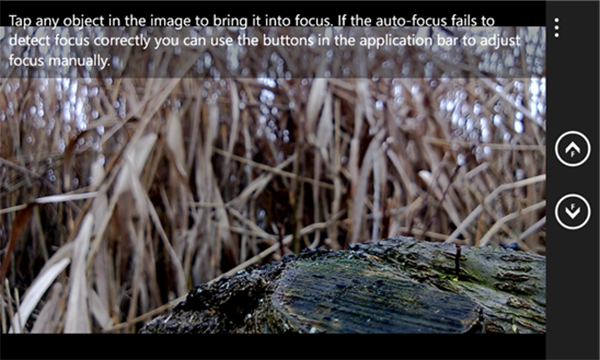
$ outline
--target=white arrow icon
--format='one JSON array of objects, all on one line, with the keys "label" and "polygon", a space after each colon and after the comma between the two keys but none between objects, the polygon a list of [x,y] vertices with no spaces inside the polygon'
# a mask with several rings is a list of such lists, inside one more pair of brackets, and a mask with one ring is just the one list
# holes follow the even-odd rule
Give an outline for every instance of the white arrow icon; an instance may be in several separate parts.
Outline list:
[{"label": "white arrow icon", "polygon": [[[573,219],[580,213],[581,209],[581,208],[578,207],[574,212],[570,211],[570,210],[567,206],[565,209],[566,213],[570,216],[571,219]],[[571,204],[572,205],[571,207],[575,206],[573,205],[575,204]]]},{"label": "white arrow icon", "polygon": [[[564,165],[570,167],[576,167],[581,165],[588,160],[591,154],[591,144],[587,137],[578,131],[567,131],[559,137],[555,144],[555,153],[559,161]],[[570,141],[568,145],[564,146],[565,142],[561,141],[566,137],[572,135],[577,136],[583,140],[577,140],[576,144],[574,140]],[[584,159],[579,160],[580,156]]]},{"label": "white arrow icon", "polygon": [[[567,147],[565,150],[565,153],[568,153],[572,150],[574,150],[578,153],[582,152],[581,151],[581,149],[573,142],[571,142]],[[574,153],[572,153],[571,156],[572,158],[574,155]]]},{"label": "white arrow icon", "polygon": [[[582,196],[578,194],[573,193],[567,194],[560,198],[555,207],[555,219],[562,227],[568,230],[579,230],[587,224],[591,217],[592,210],[588,201]],[[577,222],[577,224],[565,224],[563,220],[568,220],[562,212],[564,211],[570,218],[570,222]],[[583,207],[586,211],[581,211]],[[579,219],[575,220],[576,216]],[[574,199],[580,200],[578,202]],[[584,218],[582,220],[581,214]]]}]

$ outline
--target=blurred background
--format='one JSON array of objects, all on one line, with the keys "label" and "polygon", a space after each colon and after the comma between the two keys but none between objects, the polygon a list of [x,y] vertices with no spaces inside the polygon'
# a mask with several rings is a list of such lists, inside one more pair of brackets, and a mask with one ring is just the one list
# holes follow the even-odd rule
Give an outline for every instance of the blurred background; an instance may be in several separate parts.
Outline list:
[{"label": "blurred background", "polygon": [[[321,48],[167,47],[152,52],[129,47],[99,49],[98,53],[109,53],[113,67],[109,76],[85,67],[53,69],[4,68],[0,86],[0,270],[1,289],[1,332],[133,332],[152,317],[165,312],[192,287],[252,265],[261,265],[306,248],[345,249],[348,244],[407,234],[423,241],[450,242],[473,246],[501,246],[545,255],[546,135],[545,28],[403,29],[395,31],[431,36],[440,31],[448,36],[486,36],[490,31],[523,38],[522,47],[490,49],[388,48],[377,51]],[[309,37],[329,31],[365,36],[384,34],[386,29],[276,28],[187,28],[177,36],[234,36],[242,31],[253,36],[270,33]],[[174,29],[55,29],[66,36],[105,36],[119,34],[171,35]],[[8,50],[26,56],[47,56],[57,51],[92,52],[96,49],[28,47]],[[6,54],[10,34],[54,35],[49,29],[2,29],[0,47]]]}]

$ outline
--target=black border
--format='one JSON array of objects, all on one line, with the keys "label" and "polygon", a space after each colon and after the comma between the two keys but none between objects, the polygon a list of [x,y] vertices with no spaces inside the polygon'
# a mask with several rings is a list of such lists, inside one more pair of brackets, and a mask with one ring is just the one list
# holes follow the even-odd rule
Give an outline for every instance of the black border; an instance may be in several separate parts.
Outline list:
[{"label": "black border", "polygon": [[138,359],[189,359],[193,358],[234,359],[426,359],[544,359],[546,336],[538,334],[534,335],[391,335],[339,335],[335,334],[315,335],[151,335],[125,334],[71,335],[67,334],[47,335],[2,335],[2,358],[11,359],[23,358],[68,359],[88,358],[97,359],[121,358]]}]

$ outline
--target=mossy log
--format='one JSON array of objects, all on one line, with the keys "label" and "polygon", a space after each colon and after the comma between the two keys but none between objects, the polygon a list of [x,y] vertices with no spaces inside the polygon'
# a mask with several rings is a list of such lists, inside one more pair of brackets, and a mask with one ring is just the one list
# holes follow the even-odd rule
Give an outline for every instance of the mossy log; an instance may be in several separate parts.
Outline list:
[{"label": "mossy log", "polygon": [[483,247],[458,247],[453,244],[431,243],[403,237],[369,243],[351,244],[348,251],[306,250],[298,256],[285,256],[282,261],[253,269],[243,270],[229,278],[223,278],[209,286],[201,285],[191,290],[185,301],[175,306],[171,315],[156,318],[142,328],[141,333],[437,333],[545,333],[546,271],[545,258],[539,255],[491,246]]}]

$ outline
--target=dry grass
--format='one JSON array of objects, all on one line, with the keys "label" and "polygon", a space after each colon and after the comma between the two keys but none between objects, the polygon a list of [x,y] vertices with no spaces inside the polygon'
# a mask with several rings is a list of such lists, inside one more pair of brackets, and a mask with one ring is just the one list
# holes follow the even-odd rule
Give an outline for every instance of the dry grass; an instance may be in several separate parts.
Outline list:
[{"label": "dry grass", "polygon": [[[350,242],[369,241],[406,233],[428,241],[457,242],[474,246],[518,242],[522,249],[545,254],[545,94],[543,78],[349,79],[312,79],[267,80],[245,78],[209,80],[186,77],[162,78],[140,77],[111,79],[3,79],[0,88],[1,176],[0,214],[1,304],[2,332],[132,332],[144,320],[164,310],[192,286],[257,263],[263,263],[306,247],[343,248]],[[194,65],[197,57],[179,58],[182,75]],[[152,59],[157,68],[170,66],[168,53]]]}]

